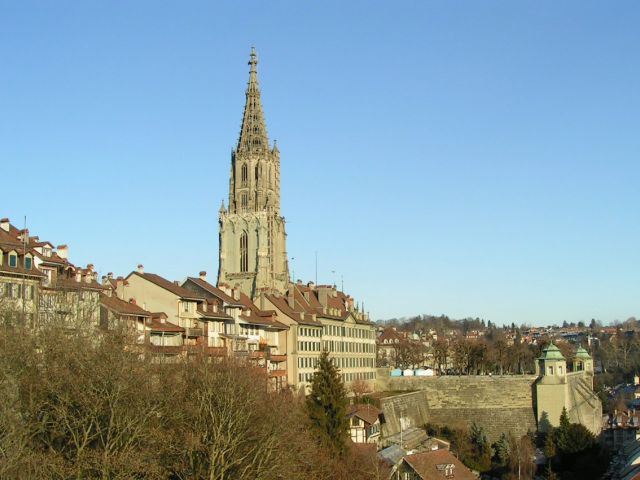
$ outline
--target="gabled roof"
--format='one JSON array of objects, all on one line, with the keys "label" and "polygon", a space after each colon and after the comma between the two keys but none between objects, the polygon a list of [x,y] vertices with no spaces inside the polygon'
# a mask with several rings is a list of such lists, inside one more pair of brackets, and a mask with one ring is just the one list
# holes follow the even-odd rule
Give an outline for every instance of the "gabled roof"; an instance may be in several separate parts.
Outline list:
[{"label": "gabled roof", "polygon": [[239,318],[248,323],[268,326],[279,329],[288,329],[289,327],[276,320],[277,312],[272,310],[262,310],[257,307],[246,294],[240,292],[240,302],[245,308],[248,314],[243,312],[239,317]]},{"label": "gabled roof", "polygon": [[100,301],[101,305],[118,314],[127,315],[133,315],[151,318],[151,312],[149,312],[134,303],[127,302],[115,296],[110,296],[103,294],[100,297]]},{"label": "gabled roof", "polygon": [[299,312],[291,308],[286,297],[282,296],[277,296],[273,294],[266,294],[267,299],[281,312],[296,322],[300,324],[314,326],[318,327],[323,325],[320,321],[314,320],[311,314],[303,312],[302,317]]},{"label": "gabled roof", "polygon": [[404,335],[399,332],[392,327],[386,327],[383,331],[378,337],[378,343],[383,344],[385,340],[391,340],[391,343],[396,343],[395,341],[401,342],[406,340],[406,335]]},{"label": "gabled roof", "polygon": [[185,332],[185,329],[168,321],[164,321],[164,322],[157,318],[153,318],[151,321],[146,323],[147,328],[149,328],[153,333],[153,331],[178,333]]},{"label": "gabled roof", "polygon": [[351,417],[355,416],[361,419],[365,422],[370,425],[374,424],[377,422],[382,411],[376,407],[372,405],[366,404],[358,404],[356,405],[350,405],[347,410],[347,416]]},{"label": "gabled roof", "polygon": [[190,281],[211,294],[215,296],[224,302],[232,306],[241,306],[242,304],[240,301],[236,300],[227,294],[222,290],[218,288],[206,281],[200,278],[192,277],[187,277],[187,281]]},{"label": "gabled roof", "polygon": [[449,450],[442,449],[433,451],[426,452],[405,456],[403,460],[424,480],[431,480],[448,478],[443,467],[447,465],[453,465],[454,480],[477,480],[477,477],[452,454]]},{"label": "gabled roof", "polygon": [[70,290],[92,290],[101,291],[107,289],[92,279],[89,283],[82,279],[78,281],[73,278],[58,277],[55,284],[52,288],[58,288]]},{"label": "gabled roof", "polygon": [[190,300],[204,300],[204,298],[191,291],[164,278],[159,275],[151,273],[140,273],[136,271],[132,271],[126,278],[128,279],[134,276],[138,276],[166,290],[183,299]]}]

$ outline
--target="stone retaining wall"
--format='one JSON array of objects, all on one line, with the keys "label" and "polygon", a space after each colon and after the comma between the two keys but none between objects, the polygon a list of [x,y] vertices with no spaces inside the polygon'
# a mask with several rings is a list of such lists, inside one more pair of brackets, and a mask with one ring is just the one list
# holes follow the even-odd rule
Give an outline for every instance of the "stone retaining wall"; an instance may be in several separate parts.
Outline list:
[{"label": "stone retaining wall", "polygon": [[468,427],[471,422],[475,422],[484,429],[490,441],[495,441],[502,432],[523,435],[529,430],[536,431],[534,383],[537,377],[531,375],[517,376],[453,376],[431,377],[391,377],[378,370],[378,387],[388,391],[412,391],[416,392],[396,395],[381,400],[381,406],[385,416],[386,423],[383,428],[383,434],[390,435],[400,432],[401,417],[404,428],[432,423],[460,428]]}]

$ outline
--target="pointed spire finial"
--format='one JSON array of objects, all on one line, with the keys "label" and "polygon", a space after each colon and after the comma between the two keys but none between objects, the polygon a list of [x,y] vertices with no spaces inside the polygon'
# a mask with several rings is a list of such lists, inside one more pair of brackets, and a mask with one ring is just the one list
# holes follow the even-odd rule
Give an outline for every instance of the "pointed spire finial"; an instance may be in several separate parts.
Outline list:
[{"label": "pointed spire finial", "polygon": [[265,122],[263,115],[256,67],[258,62],[255,48],[252,47],[248,64],[250,65],[250,73],[246,93],[246,101],[240,136],[237,149],[239,151],[265,151],[269,148]]},{"label": "pointed spire finial", "polygon": [[255,73],[257,64],[258,63],[257,56],[255,49],[256,48],[252,46],[251,48],[250,59],[248,63],[251,66],[250,71],[251,73]]}]

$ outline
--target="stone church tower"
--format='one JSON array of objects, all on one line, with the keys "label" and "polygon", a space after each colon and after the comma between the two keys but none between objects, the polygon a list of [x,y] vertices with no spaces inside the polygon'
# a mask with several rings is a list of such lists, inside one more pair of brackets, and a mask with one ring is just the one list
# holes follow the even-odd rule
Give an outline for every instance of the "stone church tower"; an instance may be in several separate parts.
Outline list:
[{"label": "stone church tower", "polygon": [[222,203],[219,213],[219,265],[218,284],[239,285],[242,291],[252,298],[256,297],[260,291],[285,291],[289,281],[286,245],[285,220],[280,214],[280,160],[277,146],[270,147],[262,107],[257,75],[257,55],[252,47],[249,64],[250,72],[243,118],[238,144],[231,154],[231,163],[228,210]]}]

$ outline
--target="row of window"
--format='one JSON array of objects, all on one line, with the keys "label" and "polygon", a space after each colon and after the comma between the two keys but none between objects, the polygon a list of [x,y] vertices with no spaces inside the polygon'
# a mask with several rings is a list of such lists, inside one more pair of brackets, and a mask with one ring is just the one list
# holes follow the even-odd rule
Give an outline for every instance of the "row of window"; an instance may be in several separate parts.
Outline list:
[{"label": "row of window", "polygon": [[321,342],[303,341],[299,341],[298,344],[298,351],[311,351],[320,352],[321,344]]},{"label": "row of window", "polygon": [[254,325],[248,324],[240,324],[240,334],[243,335],[247,335],[256,336],[260,335],[260,328]]},{"label": "row of window", "polygon": [[306,382],[304,383],[309,383],[312,381],[314,373],[299,373],[298,378],[299,382],[301,383]]},{"label": "row of window", "polygon": [[329,340],[323,340],[323,349],[330,352],[353,353],[375,353],[375,346],[371,343],[349,342]]},{"label": "row of window", "polygon": [[335,357],[330,359],[334,365],[339,368],[374,368],[374,358],[363,358],[341,357]]},{"label": "row of window", "polygon": [[318,357],[299,357],[298,360],[298,368],[314,368],[315,370],[318,361]]},{"label": "row of window", "polygon": [[343,382],[349,382],[357,380],[375,380],[375,372],[355,372],[351,373],[342,373],[341,376]]},{"label": "row of window", "polygon": [[[330,360],[336,367],[341,369],[346,368],[374,368],[374,358],[349,358],[335,357]],[[318,357],[298,357],[298,368],[316,368],[318,360]]]},{"label": "row of window", "polygon": [[356,328],[334,325],[325,325],[323,328],[324,335],[358,338],[369,339],[375,339],[375,332],[370,329]]},{"label": "row of window", "polygon": [[321,337],[323,331],[319,328],[299,327],[298,331],[300,336],[317,337]]},{"label": "row of window", "polygon": [[[341,376],[343,382],[351,382],[357,380],[375,380],[375,372],[355,372],[351,373],[342,373]],[[312,383],[314,373],[298,373],[298,381],[301,383]]]},{"label": "row of window", "polygon": [[24,285],[16,283],[0,283],[0,295],[9,298],[22,298],[26,300],[33,299],[35,294],[35,289],[33,285]]}]

